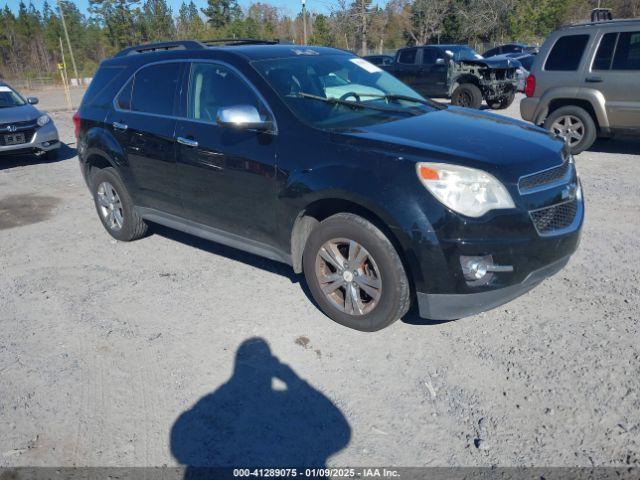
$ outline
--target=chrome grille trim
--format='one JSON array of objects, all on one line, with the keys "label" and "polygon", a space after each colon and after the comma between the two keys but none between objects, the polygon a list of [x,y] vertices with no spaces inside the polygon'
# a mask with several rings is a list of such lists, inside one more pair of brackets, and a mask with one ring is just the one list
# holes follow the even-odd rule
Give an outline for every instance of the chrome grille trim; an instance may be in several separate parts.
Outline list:
[{"label": "chrome grille trim", "polygon": [[518,181],[518,190],[521,195],[525,195],[556,187],[570,182],[575,172],[574,161],[572,156],[568,156],[561,165],[553,167],[520,177]]}]

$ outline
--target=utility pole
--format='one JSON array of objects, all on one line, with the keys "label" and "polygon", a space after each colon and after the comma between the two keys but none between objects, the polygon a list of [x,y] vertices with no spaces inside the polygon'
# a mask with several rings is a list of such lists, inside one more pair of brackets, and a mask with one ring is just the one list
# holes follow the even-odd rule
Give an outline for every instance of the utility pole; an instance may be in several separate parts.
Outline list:
[{"label": "utility pole", "polygon": [[80,85],[80,81],[76,65],[75,59],[70,41],[63,11],[62,6],[60,0],[57,0],[58,7],[64,32],[70,55],[76,81],[78,86]]},{"label": "utility pole", "polygon": [[58,68],[62,79],[65,95],[67,102],[68,109],[71,110],[72,106],[70,94],[67,77],[66,67],[66,63],[64,53],[63,45],[61,36],[59,38],[59,42],[62,59],[62,63],[58,64]]},{"label": "utility pole", "polygon": [[302,4],[303,35],[303,44],[306,45],[307,43],[307,35],[306,14],[306,0],[301,0]]}]

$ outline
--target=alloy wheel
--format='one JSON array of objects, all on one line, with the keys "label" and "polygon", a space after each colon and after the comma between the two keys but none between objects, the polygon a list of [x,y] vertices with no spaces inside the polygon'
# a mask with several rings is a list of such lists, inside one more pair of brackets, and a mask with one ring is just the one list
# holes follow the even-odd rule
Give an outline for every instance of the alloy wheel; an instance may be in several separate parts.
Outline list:
[{"label": "alloy wheel", "polygon": [[379,269],[372,255],[361,245],[352,239],[338,238],[327,241],[320,249],[316,257],[315,268],[315,273],[321,289],[326,298],[340,311],[350,315],[359,316],[369,313],[378,305],[382,294],[382,283]]},{"label": "alloy wheel", "polygon": [[556,135],[563,139],[571,147],[573,147],[580,143],[584,137],[585,133],[585,126],[581,119],[573,115],[564,115],[555,120],[551,127],[551,131]]},{"label": "alloy wheel", "polygon": [[109,229],[113,231],[118,231],[122,229],[124,222],[124,217],[122,203],[120,198],[117,192],[111,183],[105,181],[98,186],[97,193],[97,199],[100,213]]}]

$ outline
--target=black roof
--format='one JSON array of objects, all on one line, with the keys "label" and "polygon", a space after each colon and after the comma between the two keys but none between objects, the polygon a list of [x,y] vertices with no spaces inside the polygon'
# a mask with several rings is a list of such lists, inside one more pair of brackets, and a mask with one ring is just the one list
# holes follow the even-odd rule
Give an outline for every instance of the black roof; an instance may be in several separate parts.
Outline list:
[{"label": "black roof", "polygon": [[186,40],[171,42],[165,42],[134,46],[125,49],[117,53],[112,60],[117,60],[127,58],[135,58],[140,59],[140,55],[152,55],[156,57],[163,54],[172,53],[183,56],[189,52],[197,53],[200,58],[203,53],[221,51],[242,56],[249,61],[267,59],[293,57],[308,55],[347,54],[345,51],[333,48],[281,43],[277,41],[246,39],[218,39],[206,41]]}]

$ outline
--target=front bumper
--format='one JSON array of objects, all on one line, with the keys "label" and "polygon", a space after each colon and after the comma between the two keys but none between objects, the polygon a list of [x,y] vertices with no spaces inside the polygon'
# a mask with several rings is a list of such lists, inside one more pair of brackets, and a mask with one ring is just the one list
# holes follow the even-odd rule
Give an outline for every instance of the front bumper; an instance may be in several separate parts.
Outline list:
[{"label": "front bumper", "polygon": [[560,271],[569,262],[570,254],[546,266],[532,272],[520,283],[495,290],[491,290],[472,294],[435,294],[417,293],[418,306],[421,317],[437,320],[453,320],[472,315],[500,306],[522,295],[535,287],[545,279]]},{"label": "front bumper", "polygon": [[[0,155],[14,155],[26,153],[31,153],[44,152],[60,148],[59,135],[53,121],[52,121],[41,127],[35,127],[31,140],[25,143],[14,145],[0,145]],[[1,135],[6,133],[0,133]]]}]

